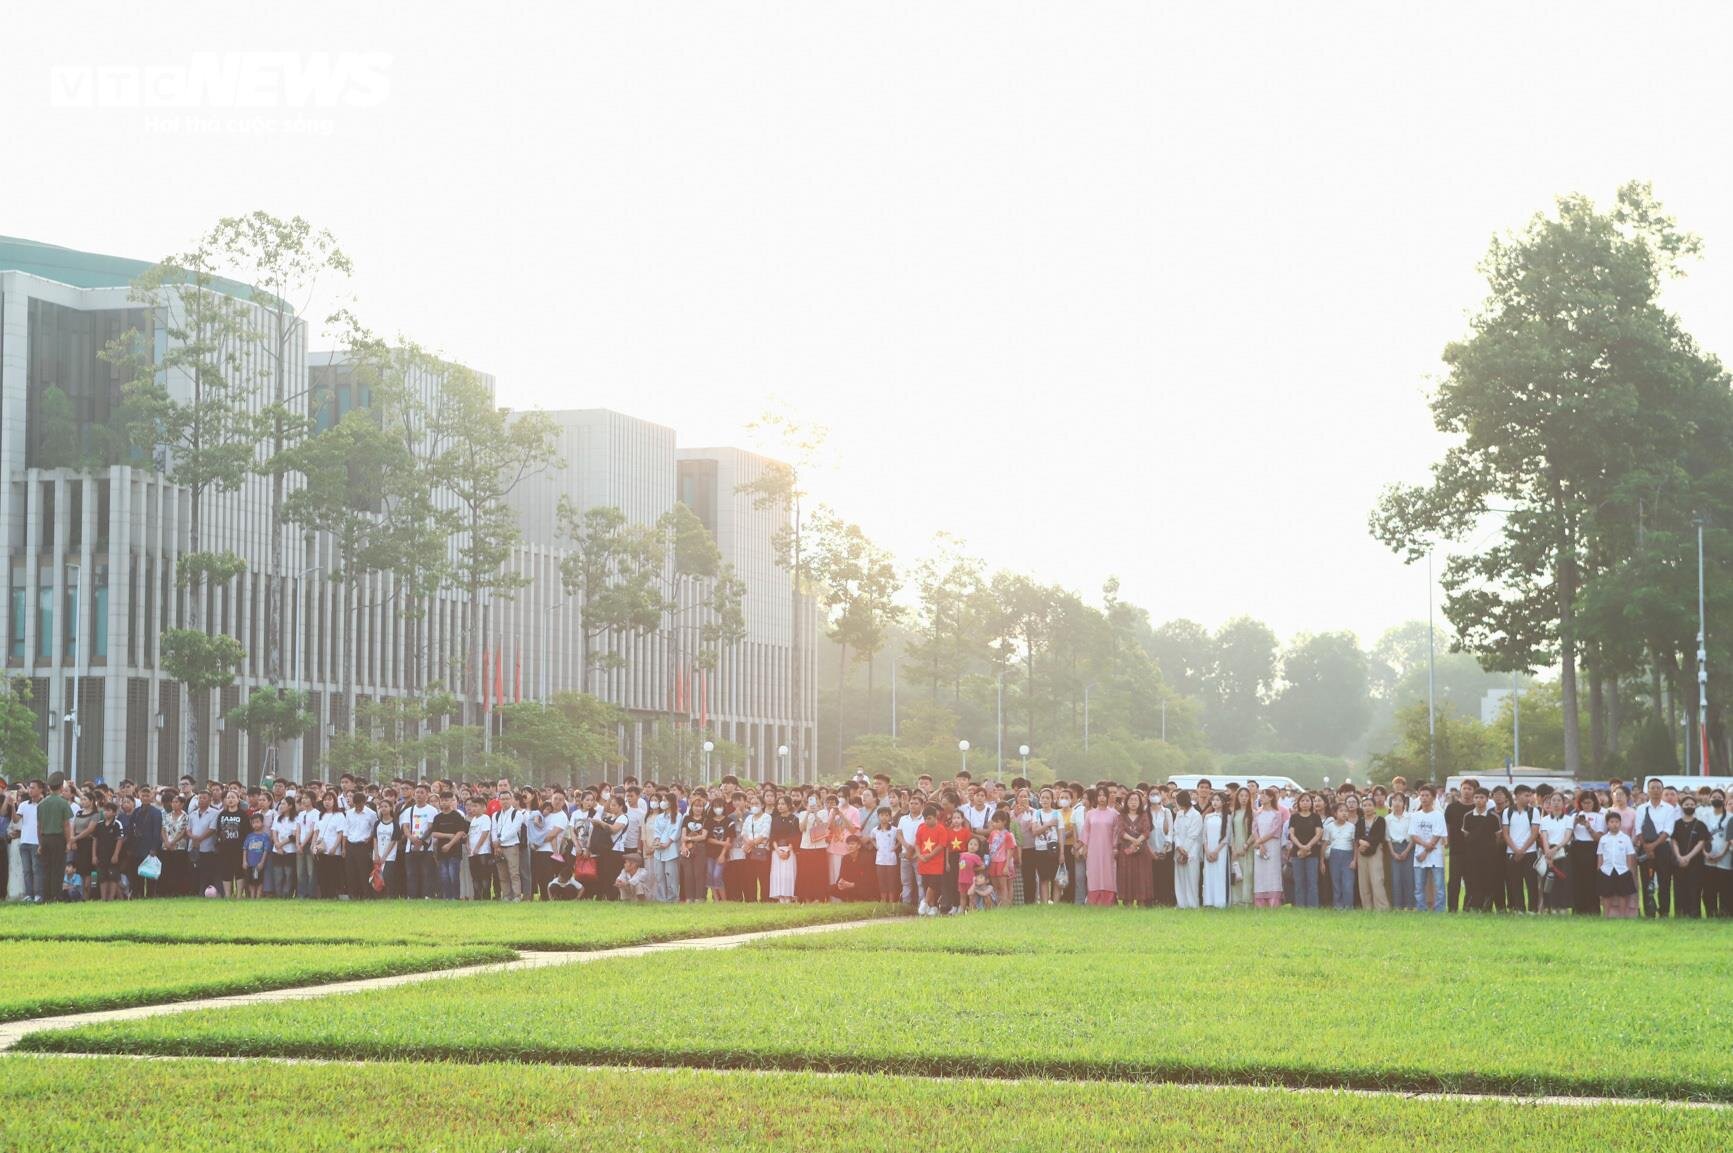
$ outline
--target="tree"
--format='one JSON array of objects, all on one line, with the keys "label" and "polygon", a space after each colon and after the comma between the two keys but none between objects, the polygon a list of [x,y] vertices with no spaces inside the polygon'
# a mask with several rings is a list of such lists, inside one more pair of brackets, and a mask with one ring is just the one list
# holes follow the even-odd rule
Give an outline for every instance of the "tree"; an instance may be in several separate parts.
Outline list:
[{"label": "tree", "polygon": [[803,424],[784,414],[768,413],[748,428],[779,439],[793,458],[792,463],[769,461],[758,479],[738,485],[736,492],[751,497],[755,509],[774,512],[783,522],[772,542],[780,565],[791,577],[790,717],[792,762],[797,773],[808,773],[804,736],[807,672],[803,667],[805,596],[811,577],[803,533],[802,513],[805,494],[800,473],[811,462],[829,433],[821,426]]},{"label": "tree", "polygon": [[39,776],[46,771],[47,759],[38,731],[39,716],[32,704],[31,680],[23,676],[7,675],[0,679],[0,775],[12,782]]},{"label": "tree", "polygon": [[844,703],[849,652],[868,659],[884,646],[887,627],[902,614],[893,599],[899,583],[890,554],[869,539],[859,525],[842,519],[823,507],[813,519],[813,532],[816,540],[813,567],[817,595],[831,639],[838,644],[838,708],[836,730],[836,752],[840,770],[845,746]]},{"label": "tree", "polygon": [[301,473],[304,483],[284,498],[283,515],[307,531],[327,533],[333,545],[329,578],[343,587],[344,623],[341,671],[346,731],[353,732],[355,724],[355,666],[354,637],[360,621],[363,584],[370,576],[393,567],[391,545],[395,537],[382,522],[381,495],[409,465],[402,447],[381,425],[375,414],[361,407],[347,412],[335,425],[284,450],[277,458],[278,470]]},{"label": "tree", "polygon": [[655,528],[630,524],[618,507],[597,507],[579,512],[576,506],[562,497],[556,515],[562,534],[573,546],[560,564],[564,591],[580,600],[580,690],[589,694],[591,667],[617,667],[623,659],[613,652],[598,661],[591,658],[593,642],[603,636],[625,638],[646,635],[658,629],[671,606],[661,591],[666,559],[664,535]]},{"label": "tree", "polygon": [[1372,534],[1412,562],[1441,540],[1461,540],[1495,512],[1492,546],[1451,556],[1444,573],[1445,612],[1468,647],[1491,668],[1529,669],[1556,657],[1562,674],[1565,770],[1575,775],[1581,767],[1577,682],[1579,654],[1578,601],[1592,554],[1597,514],[1634,461],[1675,457],[1681,430],[1673,415],[1680,390],[1695,374],[1696,353],[1676,321],[1658,303],[1659,288],[1700,245],[1664,214],[1644,184],[1622,186],[1610,211],[1601,213],[1585,196],[1561,197],[1554,217],[1536,215],[1521,234],[1494,241],[1483,266],[1490,292],[1467,337],[1445,348],[1446,376],[1431,401],[1437,428],[1458,439],[1434,469],[1430,486],[1388,488],[1371,517]]},{"label": "tree", "polygon": [[[232,670],[244,652],[229,660],[230,646],[205,642],[203,606],[211,575],[235,579],[242,569],[229,558],[214,559],[203,553],[204,501],[209,494],[236,491],[244,481],[254,462],[257,429],[252,413],[258,385],[250,354],[260,343],[252,306],[228,294],[215,275],[213,249],[207,243],[184,254],[168,258],[143,273],[132,285],[131,298],[150,307],[166,340],[162,352],[133,329],[103,348],[102,359],[133,371],[122,392],[122,417],[128,443],[146,450],[148,464],[188,492],[187,552],[181,556],[177,577],[183,594],[183,628],[164,630],[162,666],[185,685],[185,773],[195,773],[199,762],[199,727],[192,682],[173,670],[180,668],[205,685],[222,669]],[[168,653],[177,654],[172,668]]]},{"label": "tree", "polygon": [[1168,621],[1156,628],[1151,639],[1151,654],[1159,667],[1164,680],[1180,695],[1201,696],[1206,692],[1213,668],[1215,655],[1215,644],[1207,629],[1195,621],[1181,618]]},{"label": "tree", "polygon": [[1435,734],[1430,730],[1426,702],[1420,701],[1402,707],[1397,713],[1398,743],[1393,749],[1370,758],[1369,769],[1375,780],[1387,781],[1400,774],[1411,784],[1428,781],[1441,785],[1448,777],[1455,775],[1484,775],[1503,762],[1498,756],[1496,735],[1476,718],[1447,707],[1437,710]]},{"label": "tree", "polygon": [[961,702],[963,676],[972,664],[984,659],[984,630],[987,619],[983,562],[966,553],[963,541],[943,533],[936,535],[932,554],[922,560],[915,570],[915,587],[919,598],[914,639],[906,651],[917,668],[924,672],[931,688],[931,700],[937,704],[941,686],[950,686],[954,705]]},{"label": "tree", "polygon": [[1261,622],[1242,616],[1227,622],[1213,637],[1206,719],[1213,747],[1224,752],[1243,752],[1262,744],[1266,730],[1265,706],[1275,680],[1277,640],[1272,630]]},{"label": "tree", "polygon": [[318,722],[318,718],[309,708],[308,695],[304,691],[273,686],[255,689],[244,703],[230,710],[225,716],[229,724],[246,730],[253,739],[266,743],[267,748],[303,736],[307,730]]},{"label": "tree", "polygon": [[77,420],[73,405],[67,393],[55,384],[42,389],[36,404],[36,410],[31,428],[36,441],[35,455],[38,466],[46,469],[78,467],[80,460]]},{"label": "tree", "polygon": [[1270,705],[1270,720],[1283,747],[1289,751],[1339,756],[1363,733],[1371,715],[1366,658],[1353,635],[1343,631],[1297,637],[1282,658],[1282,688]]},{"label": "tree", "polygon": [[502,725],[501,747],[525,765],[538,783],[578,783],[585,769],[601,769],[615,752],[615,732],[625,715],[613,706],[586,695],[560,692],[549,703],[519,702],[501,705]]},{"label": "tree", "polygon": [[483,625],[486,598],[496,595],[509,597],[526,579],[506,566],[522,533],[507,498],[524,481],[562,463],[555,447],[555,426],[544,412],[517,413],[495,406],[491,388],[476,373],[461,366],[442,362],[432,390],[438,400],[428,410],[425,431],[436,492],[454,506],[461,534],[457,538],[455,577],[463,589],[469,610],[465,617],[467,664],[464,674],[465,690],[480,709],[485,746],[492,721],[480,681],[485,640]]},{"label": "tree", "polygon": [[316,229],[299,215],[285,220],[260,210],[248,215],[221,219],[205,243],[214,253],[240,267],[239,277],[254,288],[254,300],[269,316],[260,343],[269,362],[269,400],[257,418],[270,446],[258,467],[272,479],[268,529],[269,553],[265,620],[266,678],[274,686],[282,680],[282,635],[287,589],[283,543],[285,474],[272,463],[307,430],[307,415],[303,397],[289,393],[290,363],[299,313],[305,309],[320,278],[328,274],[348,275],[352,265],[328,230]]}]

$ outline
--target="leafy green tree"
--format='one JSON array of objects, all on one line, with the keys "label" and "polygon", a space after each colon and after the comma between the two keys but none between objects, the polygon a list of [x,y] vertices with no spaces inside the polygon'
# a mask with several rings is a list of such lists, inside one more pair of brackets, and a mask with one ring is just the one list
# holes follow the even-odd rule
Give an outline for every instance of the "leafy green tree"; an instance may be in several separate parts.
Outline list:
[{"label": "leafy green tree", "polygon": [[285,470],[273,466],[276,458],[309,429],[304,394],[290,392],[296,331],[320,279],[349,275],[352,266],[332,235],[297,216],[285,220],[260,210],[244,216],[222,218],[205,243],[215,256],[237,267],[239,278],[253,287],[253,299],[267,313],[260,344],[268,361],[268,399],[256,418],[268,448],[257,462],[258,470],[272,480],[268,530],[269,550],[265,622],[266,679],[275,686],[283,677],[282,638],[288,585],[284,549]]},{"label": "leafy green tree", "polygon": [[937,705],[942,685],[950,687],[953,705],[961,703],[963,677],[970,667],[986,658],[984,630],[990,614],[982,561],[965,553],[963,542],[942,532],[935,539],[934,552],[918,564],[913,577],[918,598],[914,637],[907,649],[911,661],[929,682],[932,702]]},{"label": "leafy green tree", "polygon": [[858,524],[847,522],[822,507],[812,523],[817,546],[814,561],[815,586],[831,639],[838,644],[839,704],[835,728],[837,764],[842,765],[845,746],[844,714],[840,695],[846,690],[848,657],[851,651],[868,659],[885,644],[886,630],[903,612],[893,599],[900,584],[890,554],[870,540]]},{"label": "leafy green tree", "polygon": [[185,685],[185,773],[194,773],[199,763],[199,726],[192,683],[181,671],[202,684],[224,684],[245,652],[205,636],[203,610],[209,575],[221,571],[232,580],[241,570],[225,561],[210,562],[203,551],[204,502],[207,495],[236,491],[254,465],[257,432],[253,411],[259,383],[250,355],[260,341],[252,305],[227,293],[215,273],[216,254],[208,243],[154,265],[132,283],[131,298],[149,307],[165,339],[161,354],[138,330],[130,330],[104,348],[102,359],[131,373],[122,390],[121,418],[127,442],[146,451],[145,466],[157,468],[188,493],[187,550],[180,563],[184,627],[163,633],[163,668]]},{"label": "leafy green tree", "polygon": [[1451,556],[1444,572],[1445,612],[1468,648],[1492,668],[1532,669],[1556,659],[1562,672],[1565,771],[1576,774],[1581,766],[1578,694],[1579,596],[1596,560],[1597,517],[1633,461],[1674,458],[1681,444],[1675,402],[1682,385],[1697,375],[1699,357],[1678,324],[1658,303],[1660,287],[1700,245],[1664,214],[1645,185],[1627,184],[1606,213],[1582,195],[1560,198],[1554,217],[1536,216],[1518,236],[1495,240],[1483,265],[1490,291],[1468,337],[1445,348],[1447,374],[1431,402],[1436,426],[1457,439],[1435,468],[1430,486],[1387,489],[1372,516],[1372,534],[1412,561],[1441,540],[1461,540],[1497,512],[1491,545]]},{"label": "leafy green tree", "polygon": [[499,706],[503,721],[501,747],[528,768],[537,783],[578,783],[590,772],[600,771],[616,754],[615,733],[625,714],[597,698],[559,692],[549,703],[517,702]]},{"label": "leafy green tree", "polygon": [[39,716],[32,704],[31,679],[21,676],[7,675],[0,679],[0,775],[13,782],[40,776],[46,771],[47,759],[38,731]]},{"label": "leafy green tree", "polygon": [[1365,729],[1371,715],[1366,658],[1352,633],[1331,632],[1297,637],[1282,657],[1282,687],[1270,705],[1270,720],[1280,742],[1289,751],[1340,756]]},{"label": "leafy green tree", "polygon": [[39,468],[76,468],[80,462],[78,430],[74,407],[67,393],[55,384],[44,387],[38,397],[31,429],[36,442],[34,455]]},{"label": "leafy green tree", "polygon": [[317,723],[318,717],[310,710],[308,694],[301,690],[267,686],[254,690],[244,703],[226,713],[227,723],[248,732],[251,737],[269,747],[304,736],[307,730]]},{"label": "leafy green tree", "polygon": [[660,627],[671,606],[662,591],[667,544],[661,529],[630,524],[619,509],[607,505],[582,511],[562,497],[557,512],[558,523],[571,548],[561,562],[562,583],[567,594],[580,600],[580,689],[587,694],[591,689],[591,669],[619,667],[623,659],[615,652],[593,659],[594,641],[605,636],[623,639],[651,634]]},{"label": "leafy green tree", "polygon": [[1151,654],[1159,667],[1164,680],[1179,694],[1202,697],[1209,687],[1215,660],[1215,643],[1207,629],[1195,621],[1181,618],[1168,621],[1156,628],[1151,639]]},{"label": "leafy green tree", "polygon": [[1272,630],[1261,622],[1243,616],[1227,622],[1213,637],[1206,719],[1212,747],[1223,752],[1243,752],[1263,744],[1268,728],[1265,709],[1275,681],[1277,640]]},{"label": "leafy green tree", "polygon": [[1430,732],[1427,705],[1423,700],[1400,707],[1397,712],[1398,742],[1391,750],[1370,758],[1369,769],[1373,780],[1385,782],[1400,774],[1412,785],[1426,780],[1440,785],[1451,775],[1485,774],[1502,765],[1497,734],[1472,715],[1466,715],[1449,706],[1437,709],[1435,738]]}]

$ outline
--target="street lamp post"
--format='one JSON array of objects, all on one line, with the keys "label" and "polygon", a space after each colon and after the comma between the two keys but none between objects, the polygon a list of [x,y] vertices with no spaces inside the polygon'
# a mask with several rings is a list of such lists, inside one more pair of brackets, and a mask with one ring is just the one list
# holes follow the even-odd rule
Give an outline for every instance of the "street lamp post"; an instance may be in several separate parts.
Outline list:
[{"label": "street lamp post", "polygon": [[785,744],[780,744],[777,749],[778,765],[778,784],[787,784],[787,760],[789,753],[789,746]]},{"label": "street lamp post", "polygon": [[1022,776],[1027,780],[1028,764],[1028,760],[1030,753],[1030,746],[1026,744],[1019,745],[1019,753],[1022,764]]},{"label": "street lamp post", "polygon": [[71,727],[71,761],[68,777],[75,782],[78,778],[79,756],[79,743],[81,724],[79,716],[80,692],[79,659],[83,651],[80,623],[82,595],[82,576],[81,565],[69,563],[66,567],[74,577],[73,590],[73,608],[71,622],[73,645],[72,707],[65,716],[65,723]]},{"label": "street lamp post", "polygon": [[962,771],[966,773],[968,765],[968,754],[970,747],[970,741],[963,739],[958,742],[958,749],[961,755]]},{"label": "street lamp post", "polygon": [[714,741],[706,739],[702,744],[703,760],[703,782],[707,787],[710,782],[710,757],[715,748]]}]

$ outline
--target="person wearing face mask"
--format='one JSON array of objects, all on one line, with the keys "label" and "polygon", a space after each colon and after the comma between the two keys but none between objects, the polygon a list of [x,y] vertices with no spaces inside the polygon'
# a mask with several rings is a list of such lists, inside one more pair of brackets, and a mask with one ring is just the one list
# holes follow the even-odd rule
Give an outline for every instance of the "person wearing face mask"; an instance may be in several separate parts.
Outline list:
[{"label": "person wearing face mask", "polygon": [[1717,791],[1712,795],[1707,820],[1700,814],[1709,836],[1704,855],[1705,868],[1703,887],[1704,915],[1725,917],[1733,916],[1733,818],[1727,809],[1724,793]]},{"label": "person wearing face mask", "polygon": [[772,817],[760,799],[754,798],[749,805],[741,831],[745,846],[746,862],[743,892],[745,901],[757,903],[769,900],[770,862],[770,834]]},{"label": "person wearing face mask", "polygon": [[691,903],[703,903],[707,898],[708,876],[708,863],[706,819],[709,803],[707,795],[702,789],[693,793],[683,822],[681,836],[681,872],[680,879],[682,900]]},{"label": "person wearing face mask", "polygon": [[1709,843],[1709,831],[1696,814],[1697,798],[1687,792],[1680,802],[1680,816],[1673,827],[1672,840],[1675,854],[1674,875],[1674,913],[1678,917],[1696,918],[1701,916],[1704,873],[1704,859]]},{"label": "person wearing face mask", "polygon": [[680,843],[684,822],[671,797],[665,795],[658,801],[649,826],[649,839],[651,852],[650,869],[652,877],[652,899],[658,902],[669,903],[679,901],[681,892],[680,861]]},{"label": "person wearing face mask", "polygon": [[711,798],[709,807],[704,817],[707,874],[706,882],[711,901],[726,901],[725,867],[729,851],[736,834],[735,824],[729,814],[722,795],[718,793]]},{"label": "person wearing face mask", "polygon": [[820,807],[819,799],[815,795],[806,797],[804,810],[800,816],[801,837],[796,857],[796,897],[802,903],[827,901],[830,886],[828,861],[831,827],[828,813]]}]

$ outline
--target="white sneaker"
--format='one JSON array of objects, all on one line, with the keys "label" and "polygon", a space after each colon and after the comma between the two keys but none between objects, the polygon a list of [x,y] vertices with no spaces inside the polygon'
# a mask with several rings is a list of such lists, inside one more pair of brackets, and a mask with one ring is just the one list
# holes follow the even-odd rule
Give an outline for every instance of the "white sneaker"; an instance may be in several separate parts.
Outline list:
[{"label": "white sneaker", "polygon": [[926,901],[922,900],[919,905],[917,915],[922,916],[928,915],[929,911],[929,907]]}]

